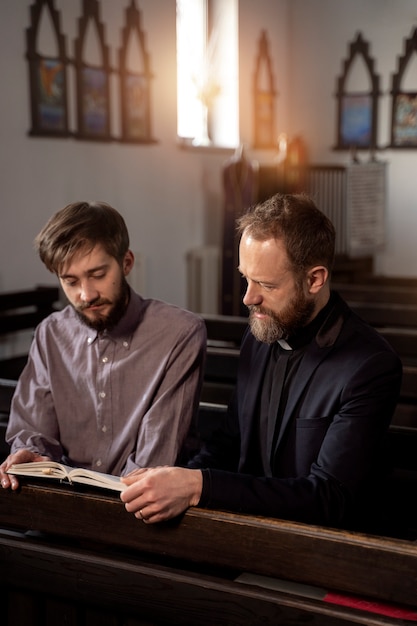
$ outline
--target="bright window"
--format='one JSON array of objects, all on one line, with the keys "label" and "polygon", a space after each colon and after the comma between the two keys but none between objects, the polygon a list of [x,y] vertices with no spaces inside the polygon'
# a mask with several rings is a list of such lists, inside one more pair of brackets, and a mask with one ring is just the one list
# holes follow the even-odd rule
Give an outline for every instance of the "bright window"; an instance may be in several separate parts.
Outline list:
[{"label": "bright window", "polygon": [[196,145],[212,145],[235,148],[239,143],[238,90],[238,0],[177,0],[177,133],[180,138],[189,140]]}]

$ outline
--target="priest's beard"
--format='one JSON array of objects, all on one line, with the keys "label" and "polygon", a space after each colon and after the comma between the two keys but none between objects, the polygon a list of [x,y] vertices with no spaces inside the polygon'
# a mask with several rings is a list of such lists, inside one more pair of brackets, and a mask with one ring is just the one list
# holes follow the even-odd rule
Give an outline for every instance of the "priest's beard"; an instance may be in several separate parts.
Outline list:
[{"label": "priest's beard", "polygon": [[[118,323],[125,313],[129,302],[130,289],[124,276],[122,274],[120,282],[119,288],[112,302],[105,298],[101,298],[79,307],[74,307],[79,319],[87,326],[99,332],[112,330]],[[110,311],[107,315],[100,314],[100,312],[96,312],[96,316],[92,319],[82,312],[90,306],[96,306],[101,304],[112,304]]]},{"label": "priest's beard", "polygon": [[[280,339],[287,339],[299,329],[305,326],[311,319],[313,315],[315,305],[313,300],[307,298],[300,287],[297,294],[283,310],[278,313],[272,311],[261,306],[253,305],[248,306],[249,312],[249,321],[251,332],[257,340],[266,343],[271,344]],[[268,318],[262,320],[255,317],[255,313],[267,314]]]}]

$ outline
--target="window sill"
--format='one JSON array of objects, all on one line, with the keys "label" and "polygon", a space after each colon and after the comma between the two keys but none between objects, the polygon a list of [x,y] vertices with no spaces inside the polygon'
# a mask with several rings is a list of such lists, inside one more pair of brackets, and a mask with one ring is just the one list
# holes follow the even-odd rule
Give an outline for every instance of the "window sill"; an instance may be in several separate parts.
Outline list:
[{"label": "window sill", "polygon": [[193,152],[210,153],[216,153],[228,155],[231,155],[235,153],[236,149],[235,147],[227,147],[218,145],[214,143],[211,143],[207,145],[194,145],[192,139],[187,138],[177,137],[177,146],[179,149]]}]

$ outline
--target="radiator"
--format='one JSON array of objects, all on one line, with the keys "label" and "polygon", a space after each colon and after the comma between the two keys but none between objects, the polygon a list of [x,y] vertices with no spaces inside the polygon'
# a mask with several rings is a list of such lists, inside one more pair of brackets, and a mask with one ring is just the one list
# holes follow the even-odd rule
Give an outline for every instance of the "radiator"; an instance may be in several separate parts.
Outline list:
[{"label": "radiator", "polygon": [[221,252],[219,247],[206,245],[189,250],[186,257],[187,263],[187,308],[193,312],[205,314],[218,314],[219,310],[220,281],[221,271]]},{"label": "radiator", "polygon": [[346,167],[340,166],[310,166],[305,173],[305,187],[308,194],[312,197],[319,208],[332,222],[336,230],[335,253],[344,255],[349,253],[348,237],[346,219],[347,210],[346,195]]},{"label": "radiator", "polygon": [[385,238],[386,184],[386,164],[382,162],[370,162],[346,166],[311,166],[306,168],[304,181],[305,189],[313,198],[318,206],[332,221],[336,230],[336,253],[353,257],[373,254],[384,246]]}]

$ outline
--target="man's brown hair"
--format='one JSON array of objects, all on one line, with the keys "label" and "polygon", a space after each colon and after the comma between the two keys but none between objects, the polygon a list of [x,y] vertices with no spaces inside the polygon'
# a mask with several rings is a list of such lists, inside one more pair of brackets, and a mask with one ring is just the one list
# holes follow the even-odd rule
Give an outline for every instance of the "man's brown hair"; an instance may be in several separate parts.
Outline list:
[{"label": "man's brown hair", "polygon": [[116,209],[103,202],[76,202],[66,206],[52,216],[37,236],[35,240],[35,246],[42,261],[50,272],[59,274],[64,264],[70,261],[79,250],[92,250],[96,245],[101,244],[109,255],[113,257],[121,264],[129,247],[129,237],[125,221]]},{"label": "man's brown hair", "polygon": [[276,194],[267,200],[252,207],[238,219],[237,224],[238,233],[242,235],[244,231],[257,240],[261,241],[272,238],[281,239],[284,243],[292,268],[295,273],[301,272],[317,265],[324,265],[331,273],[333,265],[335,250],[335,229],[330,219],[321,212],[310,197],[305,194]]}]

